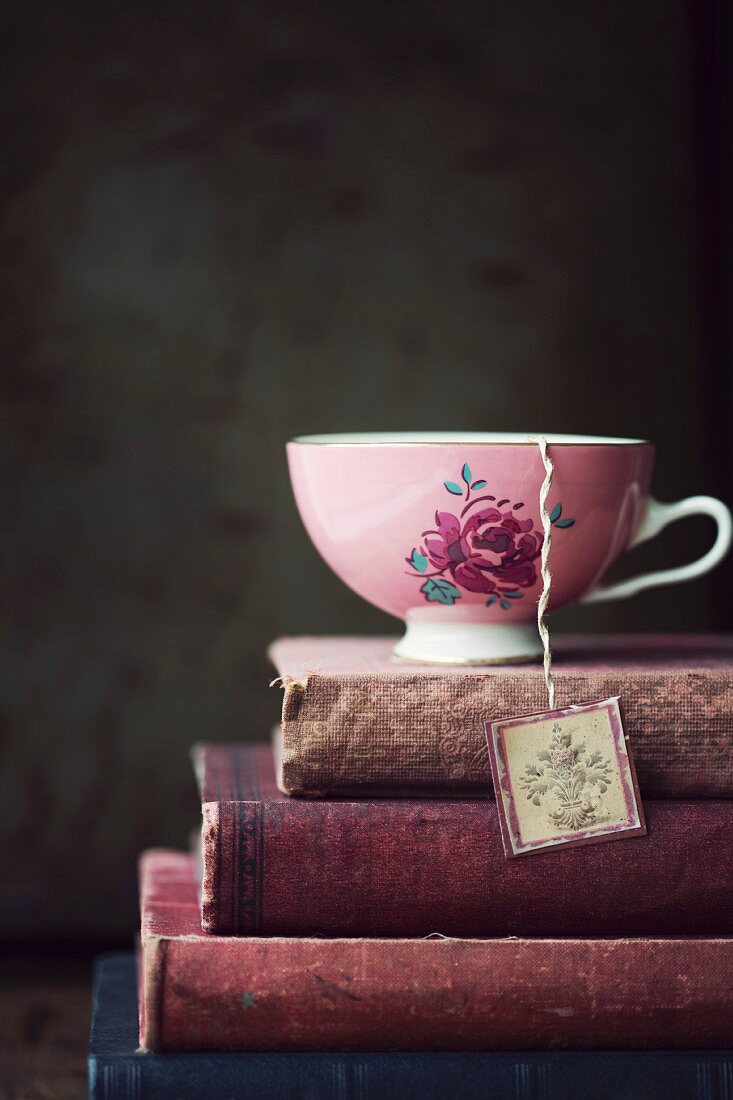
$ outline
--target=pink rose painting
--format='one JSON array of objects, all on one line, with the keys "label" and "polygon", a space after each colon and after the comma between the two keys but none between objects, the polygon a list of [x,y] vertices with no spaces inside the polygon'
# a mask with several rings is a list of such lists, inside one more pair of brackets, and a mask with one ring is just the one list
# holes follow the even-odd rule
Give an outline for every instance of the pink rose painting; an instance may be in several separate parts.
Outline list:
[{"label": "pink rose painting", "polygon": [[[524,597],[522,590],[533,586],[537,582],[543,537],[531,518],[522,518],[523,501],[512,504],[508,498],[497,500],[496,496],[482,492],[489,484],[484,478],[473,481],[470,468],[464,463],[461,474],[462,485],[455,481],[446,481],[443,488],[452,496],[461,498],[461,507],[448,511],[436,510],[433,528],[421,532],[421,543],[406,560],[414,575],[422,577],[424,582],[420,589],[427,601],[451,605],[462,596],[461,590],[487,595],[486,605],[491,606],[498,600],[502,610],[510,610],[513,601]],[[572,526],[575,520],[562,517],[562,504],[555,504],[550,516],[551,522],[560,529]]]}]

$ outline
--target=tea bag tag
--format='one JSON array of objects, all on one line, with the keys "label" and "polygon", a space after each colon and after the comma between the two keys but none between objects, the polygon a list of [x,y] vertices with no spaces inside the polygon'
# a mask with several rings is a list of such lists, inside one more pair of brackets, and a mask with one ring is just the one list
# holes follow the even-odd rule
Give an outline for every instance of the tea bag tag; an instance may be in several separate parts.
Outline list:
[{"label": "tea bag tag", "polygon": [[538,601],[537,620],[543,647],[543,669],[549,704],[548,711],[486,722],[486,734],[505,856],[511,858],[551,848],[576,846],[646,834],[646,828],[633,759],[624,729],[619,697],[556,708],[550,636],[545,617],[551,591],[552,577],[549,561],[552,538],[552,523],[546,500],[552,487],[554,468],[544,437],[537,440],[545,471],[539,501],[543,532],[541,555],[542,591]]}]

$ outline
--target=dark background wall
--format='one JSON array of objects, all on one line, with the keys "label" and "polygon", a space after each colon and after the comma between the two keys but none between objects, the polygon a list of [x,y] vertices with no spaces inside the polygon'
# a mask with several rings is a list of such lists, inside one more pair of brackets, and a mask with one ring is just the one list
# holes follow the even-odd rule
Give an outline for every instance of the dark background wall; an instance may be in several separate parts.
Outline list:
[{"label": "dark background wall", "polygon": [[[656,494],[664,500],[727,487],[721,311],[709,306],[719,259],[708,194],[720,150],[702,123],[711,68],[699,60],[715,47],[703,15],[671,0],[417,3],[179,2],[146,6],[11,4],[3,105],[7,154],[3,224],[2,480],[4,493],[0,930],[13,938],[112,939],[130,934],[135,918],[134,856],[144,844],[184,842],[198,818],[186,750],[195,739],[265,738],[279,710],[263,650],[280,633],[394,631],[398,625],[356,598],[329,573],[302,531],[289,491],[282,447],[291,435],[307,431],[438,428],[598,432],[649,437],[658,444]],[[620,604],[559,613],[555,629],[705,629],[724,625],[731,592],[728,567],[710,578]],[[633,557],[630,567],[672,564],[701,552],[712,533],[701,519]]]}]

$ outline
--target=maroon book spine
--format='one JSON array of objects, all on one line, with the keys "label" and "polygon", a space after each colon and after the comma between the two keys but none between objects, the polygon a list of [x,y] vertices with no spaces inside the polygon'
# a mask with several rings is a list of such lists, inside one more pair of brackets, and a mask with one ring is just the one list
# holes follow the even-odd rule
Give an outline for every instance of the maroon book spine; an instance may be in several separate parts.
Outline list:
[{"label": "maroon book spine", "polygon": [[219,937],[205,935],[199,929],[194,860],[185,855],[157,850],[144,857],[142,869],[142,1048],[162,1051],[425,1050],[727,1048],[733,1046],[733,944],[728,939],[326,939]]},{"label": "maroon book spine", "polygon": [[275,789],[271,755],[267,747],[199,746],[194,752],[203,805],[202,927],[208,932],[228,934],[363,936],[560,936],[727,935],[733,931],[733,800],[647,801],[645,806],[649,835],[579,848],[539,853],[508,862],[504,856],[495,802],[479,799],[405,799],[304,801],[285,797]]}]

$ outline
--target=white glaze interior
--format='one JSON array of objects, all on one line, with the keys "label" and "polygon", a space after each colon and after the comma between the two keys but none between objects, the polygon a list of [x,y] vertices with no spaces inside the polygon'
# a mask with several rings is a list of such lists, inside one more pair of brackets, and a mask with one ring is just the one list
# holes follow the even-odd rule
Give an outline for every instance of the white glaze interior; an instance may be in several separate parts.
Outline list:
[{"label": "white glaze interior", "polygon": [[[294,437],[293,443],[336,445],[415,444],[470,444],[474,445],[509,444],[536,444],[537,435],[545,433],[444,432],[367,432],[359,433],[317,434]],[[550,445],[640,445],[648,442],[641,439],[555,433],[543,435]]]}]

